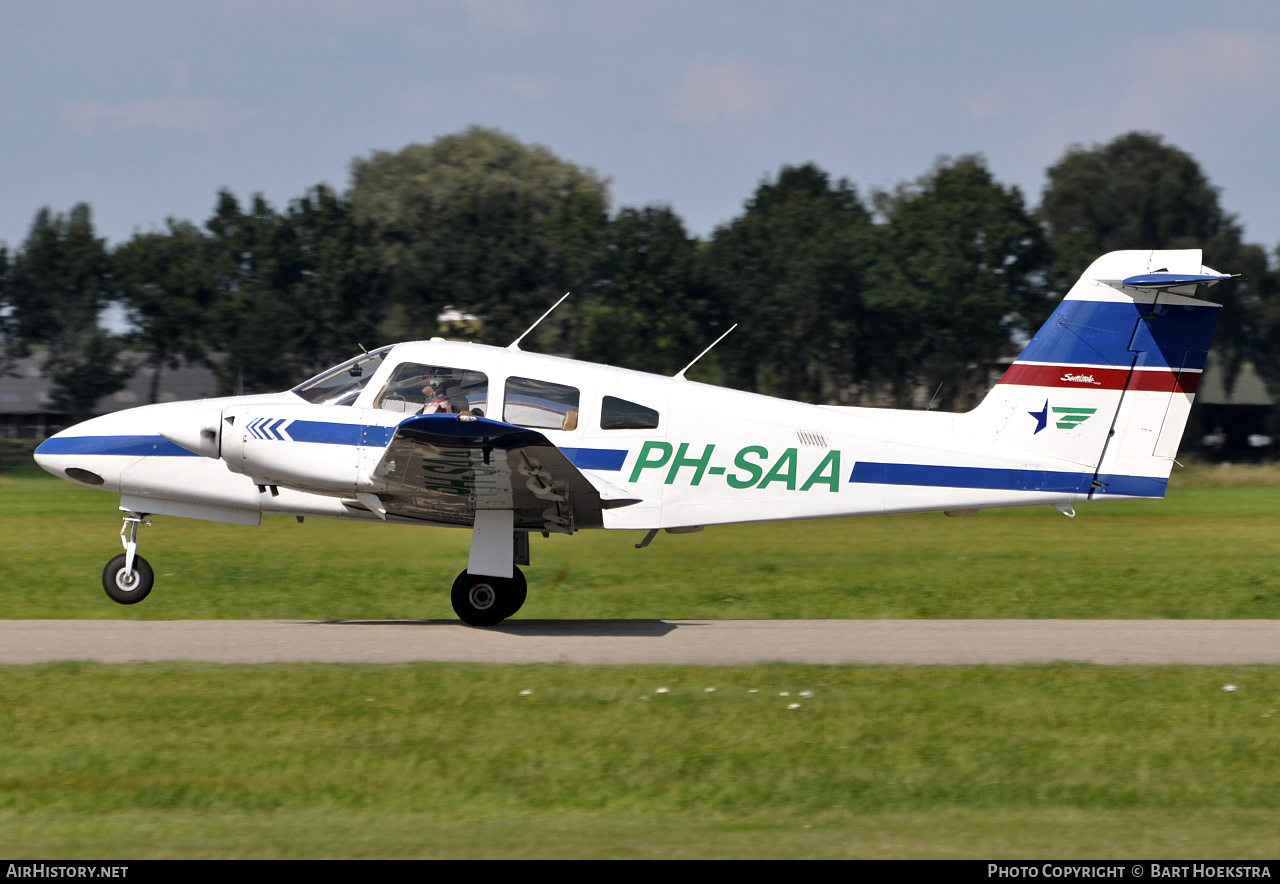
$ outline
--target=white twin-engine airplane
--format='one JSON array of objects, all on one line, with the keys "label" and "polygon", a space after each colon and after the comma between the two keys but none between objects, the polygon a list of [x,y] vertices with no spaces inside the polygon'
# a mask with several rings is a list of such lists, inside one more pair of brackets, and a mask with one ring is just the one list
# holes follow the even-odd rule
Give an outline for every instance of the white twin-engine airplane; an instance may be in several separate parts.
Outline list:
[{"label": "white twin-engine airplane", "polygon": [[124,553],[107,563],[102,580],[108,597],[124,605],[140,601],[152,590],[153,570],[137,552],[137,527],[149,514],[258,525],[263,513],[471,528],[470,560],[451,588],[454,610],[468,625],[491,626],[514,614],[525,601],[530,532],[571,534],[589,528],[645,530],[644,548],[661,528],[676,534],[715,524],[931,511],[954,515],[988,508],[1048,504],[1074,516],[1073,504],[1091,499],[1162,498],[1221,308],[1191,296],[1228,276],[1203,267],[1201,250],[1112,252],[1095,261],[979,406],[963,414],[804,404],[667,377],[525,352],[439,339],[394,345],[365,353],[285,392],[143,406],[91,419],[47,439],[34,453],[40,466],[57,476],[122,495]]}]

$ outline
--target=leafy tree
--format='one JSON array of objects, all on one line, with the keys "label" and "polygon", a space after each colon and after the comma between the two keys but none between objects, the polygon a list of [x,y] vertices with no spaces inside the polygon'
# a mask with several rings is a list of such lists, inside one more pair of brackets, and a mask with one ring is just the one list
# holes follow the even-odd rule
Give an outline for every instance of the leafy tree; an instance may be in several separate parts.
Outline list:
[{"label": "leafy tree", "polygon": [[134,332],[132,343],[146,353],[145,362],[153,371],[148,401],[157,401],[162,369],[176,368],[180,357],[190,361],[200,360],[207,349],[205,325],[215,292],[209,261],[210,244],[208,238],[190,222],[177,222],[169,219],[166,231],[139,234],[116,250],[115,258],[124,300]]},{"label": "leafy tree", "polygon": [[121,388],[132,372],[117,359],[124,342],[98,327],[99,312],[115,297],[113,263],[104,239],[95,236],[90,207],[83,203],[75,205],[67,215],[53,214],[47,207],[38,211],[26,240],[12,258],[4,288],[6,337],[11,352],[26,353],[33,347],[43,347],[51,353],[44,369],[53,382],[54,405],[80,419],[92,414],[100,398]]},{"label": "leafy tree", "polygon": [[316,371],[357,352],[360,344],[376,344],[387,295],[386,274],[366,234],[356,224],[350,203],[322,184],[294,202],[281,214],[255,194],[246,213],[231,192],[221,191],[213,217],[205,224],[210,233],[208,262],[214,293],[209,315],[208,346],[228,357],[216,367],[225,392],[285,390]]},{"label": "leafy tree", "polygon": [[304,277],[305,263],[294,227],[258,194],[253,197],[246,213],[229,191],[220,191],[214,216],[205,224],[212,235],[211,266],[215,292],[209,323],[209,335],[213,348],[227,357],[216,366],[223,392],[260,392],[286,389],[308,375],[308,361],[301,352],[313,324],[300,283]]},{"label": "leafy tree", "polygon": [[1047,171],[1048,181],[1038,213],[1055,250],[1059,287],[1069,287],[1096,257],[1109,251],[1125,249],[1205,248],[1217,238],[1239,239],[1239,229],[1219,205],[1217,189],[1211,186],[1196,160],[1178,148],[1164,144],[1160,135],[1135,132],[1123,135],[1106,144],[1085,148],[1075,145]]},{"label": "leafy tree", "polygon": [[101,398],[121,389],[134,372],[134,367],[126,364],[120,358],[125,343],[120,337],[96,328],[80,334],[74,346],[64,347],[53,353],[45,366],[45,372],[53,380],[52,399],[54,409],[69,414],[76,423],[97,414],[97,404]]},{"label": "leafy tree", "polygon": [[875,205],[885,222],[877,228],[875,261],[864,297],[882,345],[878,352],[879,377],[894,386],[900,399],[905,399],[913,385],[924,384],[939,391],[938,406],[969,405],[986,389],[990,363],[1010,347],[1011,333],[1034,326],[1046,311],[1043,280],[1049,257],[1039,228],[1026,209],[1020,190],[997,183],[980,157],[968,156],[941,162],[919,181],[876,196]]},{"label": "leafy tree", "polygon": [[303,306],[295,349],[299,358],[315,371],[351,356],[361,343],[371,346],[380,342],[378,328],[386,309],[387,279],[367,234],[357,226],[350,203],[325,185],[318,185],[290,205],[283,220],[291,232],[288,240],[297,251],[297,278],[290,282],[294,289],[291,301]]},{"label": "leafy tree", "polygon": [[[622,208],[610,224],[602,280],[597,289],[575,306],[579,327],[572,351],[578,358],[671,375],[680,369],[710,341],[708,289],[700,277],[697,240],[688,235],[680,218],[667,206],[652,206],[643,208]],[[583,256],[584,264],[595,257],[589,253]]]},{"label": "leafy tree", "polygon": [[769,394],[810,401],[830,400],[843,385],[860,374],[863,353],[873,332],[863,321],[862,270],[867,260],[871,223],[869,213],[847,179],[833,184],[826,173],[813,164],[782,168],[776,180],[762,181],[741,217],[715,230],[705,254],[708,277],[714,287],[712,313],[741,325],[720,354],[728,384]]},{"label": "leafy tree", "polygon": [[0,359],[11,350],[16,334],[16,313],[9,299],[10,273],[10,260],[7,246],[0,245]]},{"label": "leafy tree", "polygon": [[27,238],[13,257],[5,292],[6,304],[11,311],[12,334],[22,349],[35,345],[50,345],[74,349],[80,335],[94,328],[99,313],[112,297],[111,262],[104,240],[94,235],[90,206],[82,203],[74,206],[68,215],[54,214],[46,207],[37,213]]},{"label": "leafy tree", "polygon": [[[369,228],[388,279],[390,297],[395,307],[383,335],[401,339],[435,334],[437,313],[447,304],[483,316],[482,340],[505,345],[566,290],[584,290],[595,282],[605,243],[607,223],[607,184],[593,173],[559,158],[542,146],[529,146],[495,130],[473,127],[460,134],[442,137],[428,145],[412,144],[395,153],[379,152],[353,163],[351,202],[357,221]],[[551,323],[544,335],[554,334],[558,323]]]}]

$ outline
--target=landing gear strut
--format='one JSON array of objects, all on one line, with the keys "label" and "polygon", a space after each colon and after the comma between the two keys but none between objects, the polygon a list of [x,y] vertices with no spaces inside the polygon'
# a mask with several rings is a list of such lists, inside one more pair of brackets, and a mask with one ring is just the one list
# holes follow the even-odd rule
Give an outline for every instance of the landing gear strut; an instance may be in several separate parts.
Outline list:
[{"label": "landing gear strut", "polygon": [[137,531],[140,524],[152,525],[142,514],[130,512],[125,516],[121,532],[121,540],[126,552],[116,556],[108,562],[103,572],[103,587],[108,597],[119,604],[130,605],[142,601],[151,591],[154,581],[154,574],[148,562],[137,554]]},{"label": "landing gear strut", "polygon": [[527,582],[521,570],[513,566],[513,576],[509,578],[475,575],[465,570],[459,574],[452,587],[451,600],[454,609],[459,618],[469,625],[480,627],[494,626],[516,613],[527,599]]}]

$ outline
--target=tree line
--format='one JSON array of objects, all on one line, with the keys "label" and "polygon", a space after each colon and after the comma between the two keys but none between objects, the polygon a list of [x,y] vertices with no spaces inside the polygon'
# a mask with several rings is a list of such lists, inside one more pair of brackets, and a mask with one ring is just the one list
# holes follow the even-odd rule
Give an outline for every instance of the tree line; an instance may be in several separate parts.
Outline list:
[{"label": "tree line", "polygon": [[[934,408],[967,408],[984,392],[995,361],[1014,354],[1094,257],[1114,249],[1203,247],[1207,265],[1243,276],[1213,289],[1225,308],[1214,351],[1230,377],[1248,360],[1280,391],[1280,275],[1263,247],[1245,242],[1239,221],[1221,208],[1218,193],[1193,157],[1150,133],[1129,133],[1103,145],[1070,148],[1049,170],[1041,204],[1030,208],[1018,188],[1000,183],[978,156],[942,159],[917,180],[870,194],[812,164],[785,167],[759,183],[740,214],[703,239],[691,236],[671,206],[611,207],[607,180],[540,147],[479,128],[355,160],[347,193],[320,184],[280,209],[258,195],[244,202],[224,189],[205,224],[174,220],[112,247],[95,234],[89,205],[38,213],[24,243],[0,250],[0,342],[7,358],[45,349],[58,407],[78,418],[125,383],[139,362],[120,359],[126,349],[141,354],[152,373],[152,400],[163,373],[183,360],[211,365],[225,393],[280,390],[367,347],[442,334],[505,346],[566,290],[574,295],[524,343],[527,348],[659,373],[674,373],[734,322],[740,327],[690,373],[698,379],[808,402],[910,404],[921,390],[936,390]],[[125,310],[129,331],[104,329],[100,317],[112,304]],[[441,326],[446,306],[479,319]]]}]

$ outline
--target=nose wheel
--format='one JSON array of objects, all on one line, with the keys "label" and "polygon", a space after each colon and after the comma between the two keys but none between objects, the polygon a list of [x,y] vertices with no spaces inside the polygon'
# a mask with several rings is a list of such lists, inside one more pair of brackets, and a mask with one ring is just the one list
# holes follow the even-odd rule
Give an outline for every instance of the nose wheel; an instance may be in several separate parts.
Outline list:
[{"label": "nose wheel", "polygon": [[456,614],[468,625],[482,627],[494,626],[513,615],[521,608],[527,596],[527,582],[519,568],[513,567],[513,578],[503,578],[471,574],[464,570],[454,582],[451,593],[451,601]]},{"label": "nose wheel", "polygon": [[104,591],[115,602],[125,605],[135,604],[143,600],[150,592],[154,583],[154,573],[148,562],[137,554],[137,531],[140,524],[152,524],[140,514],[130,512],[125,518],[121,531],[121,538],[125,552],[111,559],[104,569],[102,578]]},{"label": "nose wheel", "polygon": [[135,555],[131,568],[126,568],[126,554],[120,554],[109,561],[103,572],[103,587],[109,598],[122,605],[131,605],[142,601],[151,591],[154,581],[153,571],[149,564],[143,557]]}]

